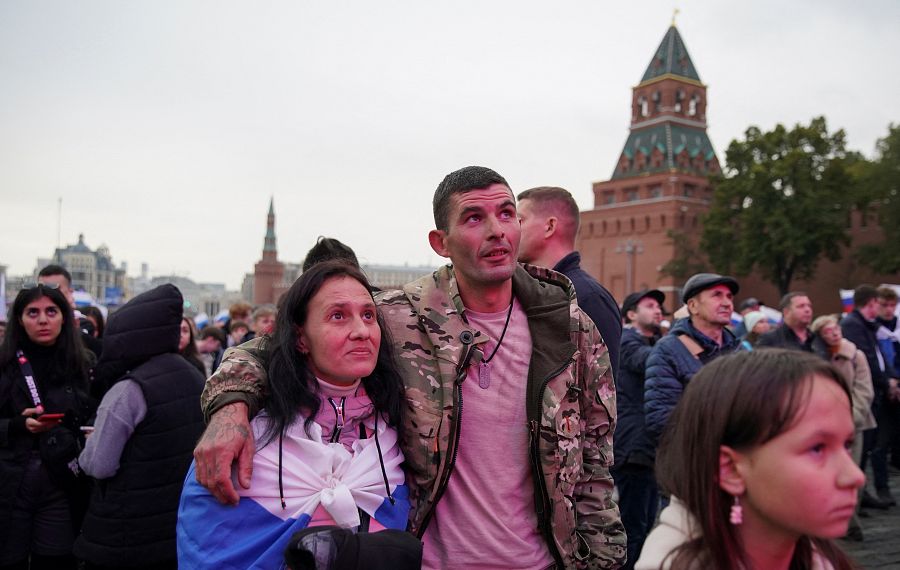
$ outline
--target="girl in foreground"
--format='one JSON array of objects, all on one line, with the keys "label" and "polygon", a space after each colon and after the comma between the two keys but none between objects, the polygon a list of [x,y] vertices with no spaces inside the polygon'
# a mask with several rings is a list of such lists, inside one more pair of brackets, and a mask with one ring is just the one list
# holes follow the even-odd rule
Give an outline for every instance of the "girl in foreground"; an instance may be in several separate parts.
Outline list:
[{"label": "girl in foreground", "polygon": [[317,561],[307,560],[309,567],[321,567],[345,541],[348,529],[359,532],[406,528],[409,506],[396,427],[399,423],[403,390],[391,356],[391,346],[378,314],[366,279],[359,269],[341,262],[322,262],[302,274],[283,299],[274,337],[261,337],[244,347],[247,351],[268,342],[271,358],[266,369],[270,389],[266,406],[251,423],[257,443],[251,488],[237,487],[242,498],[236,507],[224,506],[197,483],[193,465],[187,475],[180,508],[178,526],[179,568],[281,568],[286,547],[295,531],[323,526],[323,534],[314,535],[291,550],[307,548]]},{"label": "girl in foreground", "polygon": [[657,474],[661,487],[673,500],[661,514],[659,525],[650,533],[635,568],[780,570],[785,569],[851,569],[855,566],[830,539],[844,535],[855,508],[858,488],[864,484],[864,476],[849,453],[855,434],[849,389],[838,371],[818,357],[794,351],[770,349],[721,357],[703,368],[690,382],[672,417],[668,433],[658,452]]}]

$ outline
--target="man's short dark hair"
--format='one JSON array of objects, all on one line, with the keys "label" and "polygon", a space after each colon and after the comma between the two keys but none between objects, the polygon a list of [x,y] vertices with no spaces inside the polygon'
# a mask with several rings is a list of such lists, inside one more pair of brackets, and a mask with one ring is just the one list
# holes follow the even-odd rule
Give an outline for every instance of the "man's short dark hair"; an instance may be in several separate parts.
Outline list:
[{"label": "man's short dark hair", "polygon": [[869,303],[872,299],[876,299],[878,296],[878,291],[875,287],[865,284],[859,286],[854,290],[853,301],[855,307],[857,308],[862,307]]},{"label": "man's short dark hair", "polygon": [[896,302],[900,296],[894,288],[886,286],[882,286],[877,289],[878,299],[889,302],[892,301]]},{"label": "man's short dark hair", "polygon": [[795,292],[790,292],[783,296],[779,304],[780,310],[783,312],[786,308],[790,307],[794,298],[799,297],[808,297],[807,293],[800,291],[793,291]]},{"label": "man's short dark hair", "polygon": [[580,212],[577,204],[570,192],[563,188],[557,187],[544,186],[525,190],[518,195],[517,200],[520,201],[528,199],[535,203],[540,211],[549,206],[556,213],[567,217],[569,222],[562,227],[572,242],[577,237],[580,220]]},{"label": "man's short dark hair", "polygon": [[336,239],[320,236],[315,244],[307,253],[303,263],[302,270],[306,271],[315,264],[320,262],[334,259],[338,259],[348,261],[354,266],[359,267],[359,262],[353,250],[348,246]]},{"label": "man's short dark hair", "polygon": [[218,340],[224,347],[226,343],[226,338],[223,330],[217,327],[210,325],[202,328],[199,334],[200,339],[204,340],[210,337],[214,337],[217,341]]},{"label": "man's short dark hair", "polygon": [[60,265],[52,264],[46,266],[40,270],[37,277],[46,277],[51,276],[62,275],[66,280],[70,287],[72,282],[71,274],[63,267]]},{"label": "man's short dark hair", "polygon": [[508,183],[500,174],[486,167],[474,166],[468,166],[448,174],[438,186],[433,196],[433,212],[436,230],[448,231],[449,225],[450,203],[451,196],[458,193],[463,193],[473,190],[478,190],[487,188],[494,184],[502,184],[509,187]]}]

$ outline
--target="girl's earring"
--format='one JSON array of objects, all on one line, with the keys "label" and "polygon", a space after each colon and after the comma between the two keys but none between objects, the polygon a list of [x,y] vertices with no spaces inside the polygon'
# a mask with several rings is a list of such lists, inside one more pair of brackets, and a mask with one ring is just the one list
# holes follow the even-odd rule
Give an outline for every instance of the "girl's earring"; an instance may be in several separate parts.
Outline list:
[{"label": "girl's earring", "polygon": [[742,524],[743,520],[742,506],[740,504],[739,497],[735,495],[734,498],[734,502],[730,510],[730,523],[737,526]]}]

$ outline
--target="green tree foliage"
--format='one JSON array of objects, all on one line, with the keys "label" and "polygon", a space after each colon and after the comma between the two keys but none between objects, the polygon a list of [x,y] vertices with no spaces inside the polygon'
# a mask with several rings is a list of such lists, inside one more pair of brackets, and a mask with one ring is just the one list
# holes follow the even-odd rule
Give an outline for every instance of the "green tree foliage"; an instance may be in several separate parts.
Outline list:
[{"label": "green tree foliage", "polygon": [[696,246],[696,239],[692,240],[687,233],[670,229],[667,233],[670,242],[674,247],[674,257],[660,268],[660,273],[674,278],[682,283],[694,274],[708,271],[708,265]]},{"label": "green tree foliage", "polygon": [[892,273],[900,271],[900,125],[890,124],[888,136],[878,141],[876,161],[860,164],[859,180],[861,207],[868,208],[877,208],[880,224],[884,234],[883,243],[864,246],[860,248],[860,259],[879,273]]},{"label": "green tree foliage", "polygon": [[845,134],[841,129],[829,135],[824,117],[812,119],[808,126],[798,124],[791,131],[779,124],[769,133],[752,126],[745,132],[745,140],[733,140],[727,149],[724,176],[716,180],[711,208],[704,221],[701,247],[717,271],[742,275],[755,271],[777,286],[782,295],[787,293],[794,278],[811,278],[822,256],[835,260],[840,258],[842,244],[848,244],[847,222],[849,209],[854,197],[854,183],[847,167],[858,158],[845,152]]}]

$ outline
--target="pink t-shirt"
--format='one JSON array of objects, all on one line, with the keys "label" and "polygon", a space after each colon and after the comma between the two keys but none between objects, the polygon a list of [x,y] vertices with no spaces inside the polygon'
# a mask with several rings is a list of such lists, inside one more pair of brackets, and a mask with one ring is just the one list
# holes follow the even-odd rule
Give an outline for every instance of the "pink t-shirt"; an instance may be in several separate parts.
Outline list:
[{"label": "pink t-shirt", "polygon": [[[490,384],[485,389],[479,386],[479,364],[471,366],[462,387],[461,437],[454,469],[446,489],[425,532],[423,564],[424,569],[444,569],[463,568],[470,570],[509,568],[542,570],[553,565],[553,559],[539,530],[534,507],[534,492],[528,454],[529,436],[526,415],[526,385],[532,346],[526,315],[518,302],[514,302],[509,327],[499,349],[490,362],[491,374]],[[506,321],[507,310],[494,314],[484,314],[466,310],[466,316],[471,326],[492,338],[485,346],[486,357],[492,353]]]}]

